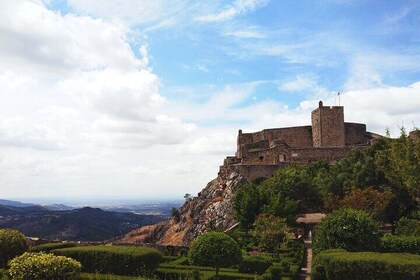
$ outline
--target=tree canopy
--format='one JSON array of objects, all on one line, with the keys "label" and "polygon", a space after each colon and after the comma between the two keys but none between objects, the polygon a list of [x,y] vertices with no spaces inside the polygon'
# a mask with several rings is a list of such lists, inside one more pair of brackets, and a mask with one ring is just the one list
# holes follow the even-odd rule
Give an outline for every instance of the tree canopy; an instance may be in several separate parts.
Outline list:
[{"label": "tree canopy", "polygon": [[378,225],[368,214],[363,211],[346,208],[342,208],[328,215],[317,225],[315,230],[316,234],[314,238],[314,250],[319,251],[330,249],[344,249],[350,251],[368,251],[376,249],[379,244]]},{"label": "tree canopy", "polygon": [[293,165],[279,170],[271,177],[261,182],[249,184],[237,190],[235,201],[235,211],[237,219],[245,229],[249,229],[258,214],[264,213],[285,218],[288,224],[292,225],[296,214],[311,212],[330,212],[343,207],[347,207],[365,211],[371,214],[377,221],[395,223],[403,217],[406,217],[419,210],[420,192],[420,141],[407,136],[403,128],[400,137],[396,139],[387,138],[379,139],[374,145],[360,149],[355,149],[347,156],[332,166],[325,162],[320,162],[310,165]]},{"label": "tree canopy", "polygon": [[189,262],[193,265],[204,266],[210,266],[216,269],[216,279],[217,279],[220,266],[221,267],[227,267],[241,263],[242,255],[240,248],[234,239],[222,232],[208,232],[200,236],[194,241],[189,250],[188,255]]}]

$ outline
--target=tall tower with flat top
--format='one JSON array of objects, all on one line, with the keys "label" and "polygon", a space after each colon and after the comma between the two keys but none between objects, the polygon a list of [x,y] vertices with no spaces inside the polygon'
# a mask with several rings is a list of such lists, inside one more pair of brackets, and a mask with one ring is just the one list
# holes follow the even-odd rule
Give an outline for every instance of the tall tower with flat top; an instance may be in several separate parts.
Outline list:
[{"label": "tall tower with flat top", "polygon": [[319,103],[319,107],[313,111],[311,115],[312,123],[312,129],[313,147],[345,147],[345,137],[344,114],[344,110],[343,106],[323,106],[322,100]]}]

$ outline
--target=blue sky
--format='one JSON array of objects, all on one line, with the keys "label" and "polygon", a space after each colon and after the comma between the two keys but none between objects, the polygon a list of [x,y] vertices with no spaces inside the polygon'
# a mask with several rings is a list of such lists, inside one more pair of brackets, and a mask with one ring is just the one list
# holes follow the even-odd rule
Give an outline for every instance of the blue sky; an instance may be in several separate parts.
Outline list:
[{"label": "blue sky", "polygon": [[34,198],[79,197],[128,198],[181,197],[186,193],[197,193],[214,177],[224,157],[234,154],[237,130],[254,131],[271,127],[297,126],[310,123],[310,113],[321,99],[328,105],[337,105],[336,93],[341,91],[341,104],[345,106],[345,121],[366,123],[370,131],[383,133],[388,126],[395,136],[402,125],[410,129],[420,124],[420,5],[418,1],[381,1],[343,0],[297,1],[242,0],[221,1],[159,0],[150,1],[142,0],[103,1],[86,0],[5,0],[0,3],[0,95],[3,101],[0,105],[0,167],[6,172],[0,173],[0,184],[4,198]]}]

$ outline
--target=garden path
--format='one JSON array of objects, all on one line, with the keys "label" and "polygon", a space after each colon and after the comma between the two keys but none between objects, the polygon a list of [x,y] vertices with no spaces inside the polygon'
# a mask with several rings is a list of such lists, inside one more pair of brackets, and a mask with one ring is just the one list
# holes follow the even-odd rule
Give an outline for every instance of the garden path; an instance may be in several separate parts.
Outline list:
[{"label": "garden path", "polygon": [[311,267],[312,259],[312,242],[311,238],[306,238],[304,239],[305,249],[305,264],[300,271],[298,279],[301,280],[310,280]]}]

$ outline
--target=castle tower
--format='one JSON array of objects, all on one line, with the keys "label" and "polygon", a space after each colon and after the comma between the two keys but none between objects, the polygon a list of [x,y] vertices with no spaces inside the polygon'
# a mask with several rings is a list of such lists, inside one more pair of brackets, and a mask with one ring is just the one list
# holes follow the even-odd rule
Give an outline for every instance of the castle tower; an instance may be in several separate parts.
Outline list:
[{"label": "castle tower", "polygon": [[322,100],[319,103],[319,107],[313,111],[311,115],[312,121],[312,129],[313,147],[341,147],[345,146],[345,138],[344,115],[344,110],[343,106],[323,106]]}]

